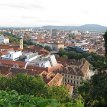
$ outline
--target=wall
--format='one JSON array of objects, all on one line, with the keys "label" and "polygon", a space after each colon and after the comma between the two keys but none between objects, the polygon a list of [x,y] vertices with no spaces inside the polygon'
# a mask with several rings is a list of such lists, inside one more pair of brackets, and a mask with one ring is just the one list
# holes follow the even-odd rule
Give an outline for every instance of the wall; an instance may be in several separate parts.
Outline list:
[{"label": "wall", "polygon": [[38,62],[39,67],[44,67],[44,68],[48,67],[52,67],[51,66],[49,61],[42,61],[44,62],[40,61],[42,62]]},{"label": "wall", "polygon": [[9,43],[9,39],[7,38],[5,38],[4,41],[5,44],[8,44]]},{"label": "wall", "polygon": [[9,55],[11,55],[11,59],[13,59],[14,60],[22,55],[22,52],[21,51],[17,51],[12,54]]},{"label": "wall", "polygon": [[3,56],[2,59],[10,59],[15,60],[15,59],[20,57],[22,54],[22,53],[23,52],[19,51],[14,52],[16,51],[10,51],[8,54]]},{"label": "wall", "polygon": [[51,66],[53,66],[57,65],[57,63],[56,59],[54,55],[51,55],[49,58],[49,60],[51,64]]},{"label": "wall", "polygon": [[64,78],[63,81],[64,83],[68,83],[72,84],[76,86],[80,86],[83,79],[83,77],[82,76],[78,76],[69,74],[65,74],[63,73]]}]

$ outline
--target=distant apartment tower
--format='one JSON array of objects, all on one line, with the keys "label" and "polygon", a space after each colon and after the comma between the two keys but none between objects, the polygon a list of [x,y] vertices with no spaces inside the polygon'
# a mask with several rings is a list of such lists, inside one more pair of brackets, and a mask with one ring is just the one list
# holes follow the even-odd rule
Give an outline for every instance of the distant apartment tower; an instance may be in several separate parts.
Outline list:
[{"label": "distant apartment tower", "polygon": [[57,31],[58,33],[57,29],[53,29],[51,30],[51,34],[54,38],[54,36],[57,36]]},{"label": "distant apartment tower", "polygon": [[55,51],[60,51],[58,50],[62,48],[63,50],[64,48],[64,43],[62,41],[58,41],[56,40],[55,44],[54,42],[52,46]]},{"label": "distant apartment tower", "polygon": [[23,36],[20,36],[20,49],[24,50],[23,49]]}]

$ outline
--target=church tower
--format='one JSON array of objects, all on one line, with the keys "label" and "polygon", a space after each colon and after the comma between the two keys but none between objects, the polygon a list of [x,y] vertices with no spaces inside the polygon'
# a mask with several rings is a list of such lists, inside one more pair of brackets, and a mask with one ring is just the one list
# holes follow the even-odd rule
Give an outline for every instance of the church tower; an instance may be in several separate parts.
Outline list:
[{"label": "church tower", "polygon": [[20,36],[20,49],[24,50],[23,49],[23,36]]}]

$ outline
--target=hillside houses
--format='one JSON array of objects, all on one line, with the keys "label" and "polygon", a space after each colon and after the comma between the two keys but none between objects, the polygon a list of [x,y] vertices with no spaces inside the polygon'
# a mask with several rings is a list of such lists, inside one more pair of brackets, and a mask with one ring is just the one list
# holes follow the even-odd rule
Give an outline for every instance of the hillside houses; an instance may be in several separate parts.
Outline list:
[{"label": "hillside houses", "polygon": [[88,79],[89,77],[89,65],[90,65],[85,59],[77,60],[73,59],[73,60],[62,59],[60,58],[56,58],[54,54],[51,54],[43,48],[42,48],[35,46],[30,46],[21,50],[19,46],[10,45],[6,45],[2,44],[1,46],[0,44],[0,75],[3,76],[10,77],[15,75],[19,73],[26,73],[26,74],[35,76],[36,75],[40,75],[48,86],[58,86],[65,85],[67,89],[67,91],[68,89],[71,95],[72,93],[74,88],[72,87],[80,86],[82,82],[82,80]]},{"label": "hillside houses", "polygon": [[80,86],[83,80],[89,79],[90,78],[89,71],[90,73],[89,66],[90,65],[89,62],[84,59],[80,59],[82,60],[72,60],[71,63],[70,63],[64,67],[62,71],[59,72],[64,76],[63,81],[64,84],[68,84],[67,83],[74,85],[72,86]]}]

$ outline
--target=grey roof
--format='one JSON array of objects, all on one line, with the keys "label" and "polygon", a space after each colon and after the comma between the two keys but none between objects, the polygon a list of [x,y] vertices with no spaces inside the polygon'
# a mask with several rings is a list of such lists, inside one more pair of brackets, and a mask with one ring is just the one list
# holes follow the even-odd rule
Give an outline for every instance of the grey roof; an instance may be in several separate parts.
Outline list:
[{"label": "grey roof", "polygon": [[30,59],[31,58],[38,55],[38,53],[34,53],[30,52],[31,53],[23,53],[23,55]]}]

